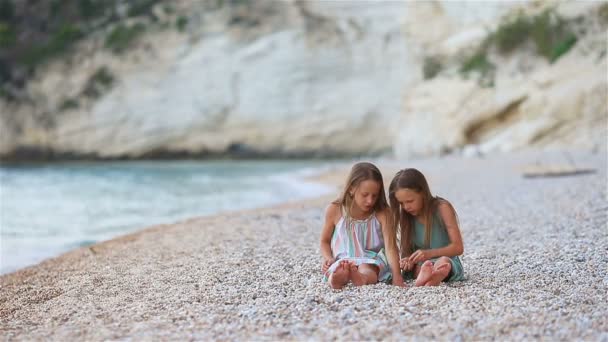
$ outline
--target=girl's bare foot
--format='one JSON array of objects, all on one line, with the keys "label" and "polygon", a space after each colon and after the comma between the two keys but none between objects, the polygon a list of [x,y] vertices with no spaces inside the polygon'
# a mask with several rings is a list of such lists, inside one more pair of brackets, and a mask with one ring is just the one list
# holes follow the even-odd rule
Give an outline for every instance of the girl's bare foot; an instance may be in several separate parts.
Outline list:
[{"label": "girl's bare foot", "polygon": [[417,278],[415,282],[415,286],[424,286],[429,280],[432,275],[433,271],[433,264],[430,260],[426,260],[428,261],[424,262],[420,269],[420,271]]},{"label": "girl's bare foot", "polygon": [[350,266],[350,278],[353,283],[353,285],[358,286],[366,285],[367,284],[367,280],[365,276],[359,272],[358,267],[355,262],[351,262],[349,266]]},{"label": "girl's bare foot", "polygon": [[432,271],[432,274],[428,281],[425,284],[425,286],[436,286],[440,284],[448,275],[451,269],[451,264],[449,263],[443,263],[439,265]]},{"label": "girl's bare foot", "polygon": [[333,289],[340,289],[347,284],[350,278],[350,269],[349,265],[347,261],[341,261],[335,271],[329,276],[328,281],[330,285]]}]

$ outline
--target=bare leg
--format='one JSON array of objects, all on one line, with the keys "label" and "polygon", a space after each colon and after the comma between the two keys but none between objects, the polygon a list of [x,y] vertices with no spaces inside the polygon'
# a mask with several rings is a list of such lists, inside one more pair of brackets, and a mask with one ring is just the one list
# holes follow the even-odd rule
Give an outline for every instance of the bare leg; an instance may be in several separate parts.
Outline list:
[{"label": "bare leg", "polygon": [[420,269],[415,282],[415,286],[424,286],[429,280],[432,275],[433,268],[433,264],[430,260],[426,260],[423,264],[420,268]]},{"label": "bare leg", "polygon": [[355,286],[360,286],[365,285],[365,279],[363,275],[359,272],[359,266],[358,266],[353,262],[352,261],[349,265],[350,269],[350,276],[351,280]]},{"label": "bare leg", "polygon": [[425,284],[425,286],[436,286],[440,284],[448,275],[451,269],[451,263],[449,258],[445,257],[441,257],[435,264],[433,269],[432,274],[428,281]]},{"label": "bare leg", "polygon": [[328,281],[330,285],[333,289],[340,289],[347,284],[350,278],[350,269],[347,261],[341,261],[336,269],[329,277]]},{"label": "bare leg", "polygon": [[375,265],[369,264],[363,264],[357,267],[354,263],[350,263],[350,273],[352,282],[356,286],[360,286],[370,284],[375,284],[378,280],[379,267]]},{"label": "bare leg", "polygon": [[369,264],[364,264],[359,267],[359,273],[363,274],[366,278],[366,284],[374,284],[378,282],[379,268],[377,265]]}]

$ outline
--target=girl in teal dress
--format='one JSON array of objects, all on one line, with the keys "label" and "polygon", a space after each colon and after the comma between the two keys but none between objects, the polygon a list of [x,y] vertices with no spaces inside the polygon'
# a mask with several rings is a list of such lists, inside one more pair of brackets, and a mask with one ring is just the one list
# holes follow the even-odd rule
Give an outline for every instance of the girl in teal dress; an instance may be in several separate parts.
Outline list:
[{"label": "girl in teal dress", "polygon": [[443,281],[455,281],[464,279],[463,267],[458,256],[463,253],[463,244],[455,210],[447,200],[432,195],[424,175],[416,169],[405,169],[398,172],[393,179],[389,187],[389,198],[394,228],[400,237],[400,266],[403,271],[404,278],[414,277],[416,286],[437,286]]}]

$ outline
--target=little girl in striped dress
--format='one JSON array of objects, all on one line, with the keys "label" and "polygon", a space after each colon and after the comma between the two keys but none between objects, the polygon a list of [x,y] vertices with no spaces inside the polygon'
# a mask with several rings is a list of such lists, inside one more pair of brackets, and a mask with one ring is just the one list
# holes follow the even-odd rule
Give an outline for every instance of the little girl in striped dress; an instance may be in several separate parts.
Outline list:
[{"label": "little girl in striped dress", "polygon": [[341,196],[327,207],[324,224],[321,235],[320,244],[321,253],[323,257],[322,268],[324,279],[335,289],[340,289],[349,282],[357,286],[392,280],[393,285],[404,286],[403,280],[400,273],[399,257],[396,242],[396,233],[393,229],[393,225],[388,222],[390,216],[384,188],[383,178],[377,167],[369,162],[356,163],[352,168]]}]

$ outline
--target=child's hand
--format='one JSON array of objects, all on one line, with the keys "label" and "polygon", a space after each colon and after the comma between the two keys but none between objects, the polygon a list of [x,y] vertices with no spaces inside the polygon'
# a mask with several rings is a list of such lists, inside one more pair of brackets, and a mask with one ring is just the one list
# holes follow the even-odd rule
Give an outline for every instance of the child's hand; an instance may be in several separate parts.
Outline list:
[{"label": "child's hand", "polygon": [[333,259],[327,259],[322,262],[322,273],[325,274],[331,265],[335,262],[335,258],[331,258]]},{"label": "child's hand", "polygon": [[406,285],[400,275],[398,279],[393,279],[392,284],[395,286],[402,287],[406,287]]},{"label": "child's hand", "polygon": [[400,260],[400,268],[405,271],[409,271],[408,272],[413,270],[415,264],[411,262],[410,262],[409,258],[404,258]]},{"label": "child's hand", "polygon": [[419,249],[410,255],[409,260],[412,264],[423,262],[429,259],[428,251],[426,250]]}]

